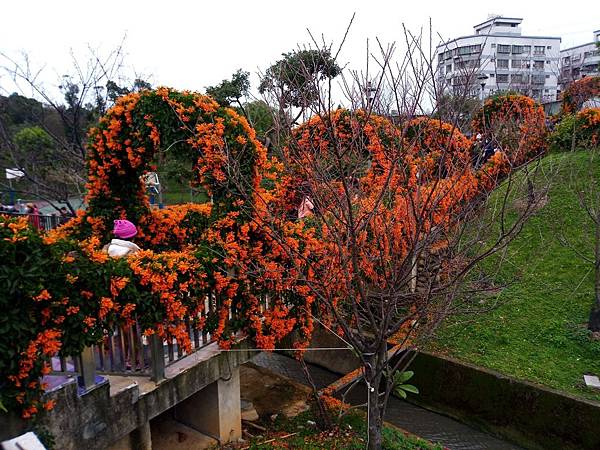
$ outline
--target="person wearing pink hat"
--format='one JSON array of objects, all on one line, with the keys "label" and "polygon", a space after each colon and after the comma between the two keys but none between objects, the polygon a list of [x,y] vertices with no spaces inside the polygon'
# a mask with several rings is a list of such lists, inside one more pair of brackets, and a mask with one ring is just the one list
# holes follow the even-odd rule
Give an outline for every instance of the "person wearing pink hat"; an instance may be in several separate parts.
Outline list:
[{"label": "person wearing pink hat", "polygon": [[139,252],[141,249],[132,240],[137,234],[137,228],[133,223],[127,220],[115,220],[114,222],[113,233],[115,237],[111,241],[105,248],[109,256],[117,258],[122,257]]}]

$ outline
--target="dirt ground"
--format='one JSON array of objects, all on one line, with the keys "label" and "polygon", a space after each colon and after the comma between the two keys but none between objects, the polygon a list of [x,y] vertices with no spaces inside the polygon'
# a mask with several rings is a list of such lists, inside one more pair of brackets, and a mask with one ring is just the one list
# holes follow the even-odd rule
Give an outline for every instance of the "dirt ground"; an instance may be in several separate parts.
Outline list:
[{"label": "dirt ground", "polygon": [[283,377],[251,363],[247,363],[240,367],[240,383],[241,397],[246,403],[251,403],[259,417],[266,419],[275,414],[282,414],[288,417],[293,417],[309,408],[307,402],[311,392],[310,388]]}]

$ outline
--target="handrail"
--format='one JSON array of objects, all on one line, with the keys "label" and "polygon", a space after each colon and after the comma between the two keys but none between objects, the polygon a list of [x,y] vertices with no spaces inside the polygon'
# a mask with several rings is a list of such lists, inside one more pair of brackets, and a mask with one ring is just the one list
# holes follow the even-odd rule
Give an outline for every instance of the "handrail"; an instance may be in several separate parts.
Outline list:
[{"label": "handrail", "polygon": [[30,224],[39,230],[49,231],[65,223],[72,218],[69,216],[58,216],[54,215],[42,214],[23,213],[12,211],[0,211],[0,215],[7,215],[17,217],[27,217]]}]

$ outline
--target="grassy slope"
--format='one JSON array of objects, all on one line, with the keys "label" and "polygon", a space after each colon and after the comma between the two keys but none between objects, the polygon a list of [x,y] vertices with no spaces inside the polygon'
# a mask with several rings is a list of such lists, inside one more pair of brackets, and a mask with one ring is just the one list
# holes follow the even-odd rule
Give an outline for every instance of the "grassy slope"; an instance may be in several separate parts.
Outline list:
[{"label": "grassy slope", "polygon": [[453,320],[441,330],[433,349],[461,359],[514,376],[591,399],[600,400],[600,394],[583,386],[583,374],[590,373],[600,375],[600,341],[591,341],[585,326],[593,298],[593,286],[589,266],[557,241],[556,216],[561,217],[561,230],[582,248],[586,245],[582,233],[594,233],[583,211],[579,209],[575,195],[567,186],[573,168],[586,174],[578,178],[583,183],[587,183],[591,176],[600,177],[600,161],[593,162],[593,174],[583,169],[590,166],[590,159],[584,151],[571,154],[549,155],[543,162],[543,167],[550,175],[551,183],[548,202],[527,224],[519,237],[509,246],[510,263],[503,266],[499,275],[505,281],[514,281],[500,293],[501,306],[491,312],[478,316],[471,316],[466,324],[464,319]]}]

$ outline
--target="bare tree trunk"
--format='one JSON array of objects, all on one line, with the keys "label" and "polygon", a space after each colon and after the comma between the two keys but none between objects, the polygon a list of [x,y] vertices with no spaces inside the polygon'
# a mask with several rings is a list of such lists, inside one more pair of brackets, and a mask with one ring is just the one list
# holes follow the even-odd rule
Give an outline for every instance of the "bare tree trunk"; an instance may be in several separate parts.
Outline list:
[{"label": "bare tree trunk", "polygon": [[312,392],[316,407],[317,407],[319,416],[318,425],[321,430],[328,430],[332,428],[332,423],[330,415],[325,406],[312,377],[306,363],[303,354],[299,359],[302,368],[306,379],[309,383],[312,389]]},{"label": "bare tree trunk", "polygon": [[386,358],[387,346],[384,340],[368,363],[365,372],[365,379],[367,383],[367,404],[368,408],[367,412],[368,418],[368,444],[367,448],[370,450],[380,450],[382,447],[382,435],[384,406],[381,400],[380,389],[382,381],[383,371],[387,363]]},{"label": "bare tree trunk", "polygon": [[595,227],[594,252],[594,295],[595,295],[594,304],[591,310],[588,322],[588,329],[593,332],[600,332],[600,212],[596,214]]},{"label": "bare tree trunk", "polygon": [[369,381],[367,386],[368,394],[368,450],[380,450],[382,447],[382,419],[381,408],[379,398],[379,383],[381,379],[379,374],[375,378]]}]

